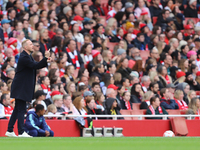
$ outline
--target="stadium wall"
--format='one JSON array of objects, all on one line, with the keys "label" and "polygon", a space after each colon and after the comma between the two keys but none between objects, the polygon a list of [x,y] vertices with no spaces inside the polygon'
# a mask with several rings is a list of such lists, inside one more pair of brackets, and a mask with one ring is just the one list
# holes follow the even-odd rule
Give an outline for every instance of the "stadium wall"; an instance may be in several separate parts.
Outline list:
[{"label": "stadium wall", "polygon": [[[167,130],[171,130],[171,127],[170,120],[111,120],[94,120],[93,122],[93,126],[96,127],[121,127],[124,129],[123,132],[124,136],[163,136],[163,133]],[[74,120],[47,120],[47,123],[51,128],[54,132],[56,137],[78,137],[80,136],[80,132],[79,128],[77,124]],[[199,123],[200,125],[200,120],[186,120],[187,126],[189,131],[188,136],[200,136],[200,130]],[[0,137],[5,136],[6,128],[7,130],[8,120],[0,120]],[[17,132],[17,125],[15,125],[15,129],[14,130],[16,134]]]}]

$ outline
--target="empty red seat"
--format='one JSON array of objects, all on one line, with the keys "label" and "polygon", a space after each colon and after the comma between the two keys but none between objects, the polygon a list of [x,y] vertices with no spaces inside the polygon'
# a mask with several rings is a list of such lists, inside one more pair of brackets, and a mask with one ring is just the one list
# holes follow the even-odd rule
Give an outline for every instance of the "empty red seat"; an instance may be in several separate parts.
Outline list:
[{"label": "empty red seat", "polygon": [[175,135],[178,136],[186,136],[188,134],[188,130],[186,122],[186,119],[183,117],[175,117],[171,119],[171,123],[172,129]]},{"label": "empty red seat", "polygon": [[[146,110],[132,110],[131,113],[133,115],[144,115],[146,112]],[[132,117],[133,120],[139,120],[139,118],[137,117]],[[146,118],[142,117],[142,121],[143,120]]]},{"label": "empty red seat", "polygon": [[140,51],[140,55],[143,61],[146,61],[148,58],[150,54],[149,55],[149,51]]},{"label": "empty red seat", "polygon": [[196,95],[200,96],[198,95],[200,95],[200,91],[196,91]]},{"label": "empty red seat", "polygon": [[[176,110],[169,109],[165,110],[167,111],[169,115],[181,115],[180,110]],[[168,118],[172,118],[174,117],[170,117]]]},{"label": "empty red seat", "polygon": [[132,109],[135,110],[140,110],[140,103],[132,103]]},{"label": "empty red seat", "polygon": [[119,43],[115,43],[109,42],[108,41],[107,46],[112,53],[114,49],[114,47]]},{"label": "empty red seat", "polygon": [[[120,113],[123,115],[131,115],[131,111],[129,110],[120,110]],[[125,120],[132,120],[132,117],[124,117]]]},{"label": "empty red seat", "polygon": [[158,17],[153,17],[153,25],[155,25],[157,21]]}]

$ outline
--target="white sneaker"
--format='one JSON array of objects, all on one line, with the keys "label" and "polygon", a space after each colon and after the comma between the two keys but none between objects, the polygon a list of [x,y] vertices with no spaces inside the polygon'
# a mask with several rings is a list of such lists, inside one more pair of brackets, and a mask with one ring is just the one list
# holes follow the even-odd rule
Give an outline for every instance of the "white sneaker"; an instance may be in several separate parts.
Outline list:
[{"label": "white sneaker", "polygon": [[33,137],[29,135],[25,132],[23,132],[23,134],[17,136],[20,137]]},{"label": "white sneaker", "polygon": [[15,133],[13,132],[8,132],[8,130],[5,134],[5,136],[10,137],[17,137]]}]

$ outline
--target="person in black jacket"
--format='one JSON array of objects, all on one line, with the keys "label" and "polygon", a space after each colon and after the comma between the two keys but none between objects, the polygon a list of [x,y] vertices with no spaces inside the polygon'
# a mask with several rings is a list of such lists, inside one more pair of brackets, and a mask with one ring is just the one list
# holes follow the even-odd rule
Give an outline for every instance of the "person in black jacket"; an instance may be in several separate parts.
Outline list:
[{"label": "person in black jacket", "polygon": [[48,37],[49,39],[48,34],[48,30],[46,29],[42,29],[40,32],[40,37],[41,35],[40,42],[40,51],[43,55],[44,56],[45,55],[45,51],[49,50],[51,46],[49,42],[48,41]]},{"label": "person in black jacket", "polygon": [[156,24],[157,25],[161,27],[164,32],[167,26],[167,22],[166,19],[169,18],[170,13],[169,10],[164,10],[166,9],[162,10],[162,12],[158,17]]},{"label": "person in black jacket", "polygon": [[141,83],[136,83],[132,86],[131,91],[131,102],[134,103],[141,103],[143,93],[142,88],[140,84]]},{"label": "person in black jacket", "polygon": [[185,17],[195,18],[199,18],[198,17],[197,13],[198,15],[197,10],[196,4],[197,6],[197,0],[190,0],[188,4],[186,10],[185,8],[184,13]]},{"label": "person in black jacket", "polygon": [[147,91],[144,95],[142,99],[142,103],[140,105],[140,109],[148,109],[149,105],[150,105],[150,101],[151,97],[154,97],[154,93],[151,91]]},{"label": "person in black jacket", "polygon": [[101,81],[105,71],[104,66],[101,62],[100,64],[98,64],[96,65],[94,70],[91,74],[91,76],[95,76],[94,75],[98,76],[100,81]]},{"label": "person in black jacket", "polygon": [[97,11],[98,12],[100,16],[104,16],[105,15],[104,11],[101,6],[101,0],[92,0],[93,4],[93,5],[90,6],[90,10],[94,11],[92,12]]},{"label": "person in black jacket", "polygon": [[79,32],[83,35],[89,34],[90,30],[91,30],[91,26],[92,22],[88,21],[83,21],[83,29]]},{"label": "person in black jacket", "polygon": [[132,102],[130,100],[131,96],[130,92],[126,91],[123,93],[123,98],[124,99],[120,100],[121,105],[121,109],[132,110]]},{"label": "person in black jacket", "polygon": [[[85,99],[87,111],[88,116],[89,115],[98,115],[103,114],[102,110],[98,108],[100,108],[101,107],[97,107],[95,108],[96,103],[95,105],[95,101],[93,96],[92,96],[90,96]],[[87,117],[88,123],[88,127],[91,128],[92,128],[92,120],[97,120],[100,118],[94,117]]]},{"label": "person in black jacket", "polygon": [[[108,98],[107,100],[106,98],[105,106],[106,104],[105,114],[112,115],[121,115],[120,110],[118,106],[117,100],[113,98]],[[120,117],[120,118],[117,119],[124,119]],[[113,118],[108,118],[111,119]]]},{"label": "person in black jacket", "polygon": [[128,68],[128,59],[126,58],[122,58],[119,63],[119,67],[117,71],[117,72],[121,73],[122,77],[127,78],[129,78],[130,72],[131,74],[131,70],[132,69]]},{"label": "person in black jacket", "polygon": [[17,66],[16,73],[12,83],[11,90],[11,97],[16,99],[15,100],[15,107],[12,114],[8,125],[8,129],[5,135],[8,136],[12,137],[16,137],[15,133],[13,131],[14,125],[17,119],[18,121],[18,129],[19,137],[30,137],[24,130],[24,115],[26,112],[26,102],[31,102],[32,98],[33,100],[35,86],[36,78],[36,69],[40,69],[45,67],[47,66],[47,62],[51,61],[50,54],[49,50],[45,52],[45,56],[40,62],[36,63],[31,55],[33,51],[33,45],[31,41],[29,40],[25,40],[22,44],[23,49],[24,49],[20,55],[19,60]]},{"label": "person in black jacket", "polygon": [[189,84],[190,88],[190,90],[192,90],[199,91],[200,89],[200,84],[195,80],[194,80],[191,72],[186,72],[186,77],[185,75],[186,79],[185,82]]},{"label": "person in black jacket", "polygon": [[164,107],[166,109],[179,109],[179,107],[177,103],[175,101],[173,97],[173,94],[170,92],[169,91],[167,88],[162,88],[160,92],[161,98],[160,102],[161,100],[160,106]]}]

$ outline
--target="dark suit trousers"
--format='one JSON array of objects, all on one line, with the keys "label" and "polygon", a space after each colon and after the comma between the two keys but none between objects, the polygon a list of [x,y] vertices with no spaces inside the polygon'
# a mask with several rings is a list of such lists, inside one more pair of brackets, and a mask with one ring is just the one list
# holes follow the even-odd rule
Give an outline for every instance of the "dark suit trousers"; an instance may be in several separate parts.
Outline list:
[{"label": "dark suit trousers", "polygon": [[18,121],[18,134],[22,134],[24,131],[24,116],[26,112],[26,101],[21,100],[19,99],[15,99],[15,107],[11,116],[10,121],[9,119],[8,130],[9,132],[13,132],[14,125],[16,121],[17,119]]}]

